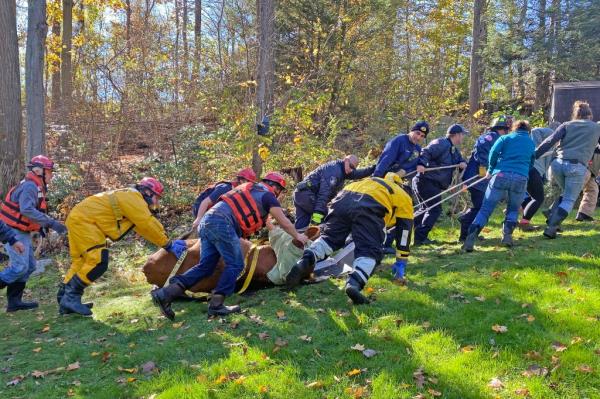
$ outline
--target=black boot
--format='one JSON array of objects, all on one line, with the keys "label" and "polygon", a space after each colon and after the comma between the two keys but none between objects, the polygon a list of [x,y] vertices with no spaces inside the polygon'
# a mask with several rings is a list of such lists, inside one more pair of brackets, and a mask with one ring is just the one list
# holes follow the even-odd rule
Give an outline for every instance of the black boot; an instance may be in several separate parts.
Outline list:
[{"label": "black boot", "polygon": [[84,290],[87,286],[77,275],[74,275],[65,286],[65,291],[59,305],[59,313],[62,314],[76,313],[87,317],[92,316],[92,312],[90,308],[81,303],[81,298],[83,294]]},{"label": "black boot", "polygon": [[556,238],[559,227],[563,220],[568,216],[568,212],[562,208],[559,207],[551,214],[549,219],[547,228],[544,230],[543,235],[548,238],[552,239]]},{"label": "black boot", "polygon": [[593,221],[594,219],[593,217],[589,216],[588,215],[581,212],[578,212],[575,219],[578,221],[582,222],[583,221]]},{"label": "black boot", "polygon": [[369,299],[362,294],[361,291],[364,285],[359,282],[354,278],[350,276],[347,281],[345,288],[345,292],[348,297],[352,300],[353,304],[357,305],[364,304],[368,304],[370,303]]},{"label": "black boot", "polygon": [[544,211],[542,211],[542,213],[546,218],[546,224],[549,225],[549,222],[552,215],[559,207],[559,205],[562,201],[562,196],[559,196],[551,205],[549,209]]},{"label": "black boot", "polygon": [[171,320],[174,320],[175,314],[171,307],[172,301],[184,293],[186,289],[183,285],[178,282],[176,282],[168,285],[168,286],[158,289],[153,290],[151,293],[152,299],[155,305],[158,306],[162,314]]},{"label": "black boot", "polygon": [[209,303],[208,308],[208,316],[226,316],[232,313],[238,313],[242,310],[239,305],[229,306],[225,306],[224,303],[225,296],[220,294],[213,294]]},{"label": "black boot", "polygon": [[466,238],[468,233],[468,229],[470,225],[471,224],[466,223],[465,216],[466,215],[461,215],[458,219],[461,225],[460,228],[459,242],[464,242]]},{"label": "black boot", "polygon": [[7,287],[8,284],[1,279],[0,280],[0,289],[2,289],[6,287]]},{"label": "black boot", "polygon": [[286,278],[286,285],[289,290],[295,287],[300,284],[303,279],[308,278],[313,271],[316,260],[315,256],[313,252],[309,250],[304,250],[302,257],[290,271]]},{"label": "black boot", "polygon": [[508,247],[513,247],[514,244],[512,235],[514,230],[516,226],[516,222],[504,222],[503,227],[503,236],[501,242],[504,245]]},{"label": "black boot", "polygon": [[[64,296],[65,292],[65,284],[60,282],[59,287],[56,296],[59,306],[63,296]],[[59,312],[61,312],[61,314],[65,314],[74,313],[66,308],[61,310],[60,307],[59,308]],[[82,304],[90,309],[94,308],[93,307],[93,303],[89,302],[87,303]]]},{"label": "black boot", "polygon": [[22,297],[26,284],[25,282],[15,282],[7,285],[7,296],[8,300],[6,312],[12,312],[20,310],[24,310],[33,309],[38,307],[38,302],[23,302]]},{"label": "black boot", "polygon": [[461,248],[467,252],[472,252],[474,248],[475,241],[477,240],[479,234],[482,229],[480,226],[472,224],[473,225],[469,226],[468,233],[463,245]]}]

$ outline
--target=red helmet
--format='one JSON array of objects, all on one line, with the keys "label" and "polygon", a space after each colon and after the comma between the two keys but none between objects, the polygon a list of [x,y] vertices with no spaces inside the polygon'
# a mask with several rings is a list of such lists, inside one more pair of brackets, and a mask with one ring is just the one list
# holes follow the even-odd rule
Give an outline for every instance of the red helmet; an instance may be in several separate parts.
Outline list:
[{"label": "red helmet", "polygon": [[163,194],[164,188],[163,184],[161,183],[156,179],[152,177],[145,177],[137,184],[140,186],[148,188],[150,190],[156,195],[160,197]]},{"label": "red helmet", "polygon": [[265,180],[277,183],[278,184],[284,189],[286,188],[286,182],[282,175],[280,173],[276,172],[268,172],[263,178],[262,180]]},{"label": "red helmet", "polygon": [[256,180],[256,175],[254,171],[250,168],[247,168],[240,170],[236,176],[237,177],[242,178],[254,183]]},{"label": "red helmet", "polygon": [[49,158],[43,155],[38,155],[34,157],[33,157],[27,166],[30,167],[39,167],[45,169],[53,170],[54,166],[54,162]]}]

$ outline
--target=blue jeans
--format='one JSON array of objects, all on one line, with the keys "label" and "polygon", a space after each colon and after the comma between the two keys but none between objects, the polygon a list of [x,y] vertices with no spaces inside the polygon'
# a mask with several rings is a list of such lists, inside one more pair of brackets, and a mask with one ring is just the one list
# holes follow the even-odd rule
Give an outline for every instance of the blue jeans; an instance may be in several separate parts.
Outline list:
[{"label": "blue jeans", "polygon": [[200,223],[200,238],[201,242],[200,263],[196,265],[181,275],[173,277],[170,282],[179,282],[188,289],[204,278],[211,276],[214,272],[220,257],[224,259],[225,267],[213,293],[228,296],[234,292],[237,279],[244,267],[244,260],[238,235],[230,217],[218,212],[210,212],[203,217]]},{"label": "blue jeans", "polygon": [[9,244],[5,244],[5,249],[9,257],[9,266],[0,272],[0,278],[4,283],[9,284],[16,282],[26,282],[31,274],[36,268],[36,260],[34,256],[34,251],[30,234],[29,232],[23,232],[16,229],[12,229],[15,234],[15,238],[25,246],[25,250],[23,254],[18,254]]},{"label": "blue jeans", "polygon": [[586,181],[586,177],[587,167],[579,163],[572,163],[556,157],[551,163],[552,177],[558,185],[562,191],[562,200],[559,205],[563,209],[568,213],[571,211]]},{"label": "blue jeans", "polygon": [[490,179],[481,208],[477,214],[473,223],[481,228],[486,225],[496,206],[501,200],[506,199],[507,207],[505,218],[505,223],[516,223],[518,218],[518,211],[526,190],[527,182],[527,176],[523,176],[512,172],[499,172]]}]

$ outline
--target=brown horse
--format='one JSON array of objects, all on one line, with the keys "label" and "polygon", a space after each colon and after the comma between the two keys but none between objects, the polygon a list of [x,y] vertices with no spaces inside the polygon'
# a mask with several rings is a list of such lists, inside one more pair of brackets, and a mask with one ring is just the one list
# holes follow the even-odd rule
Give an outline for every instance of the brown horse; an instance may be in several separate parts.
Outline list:
[{"label": "brown horse", "polygon": [[[266,275],[277,264],[277,257],[270,245],[261,245],[253,247],[252,241],[240,238],[240,244],[245,260],[245,268],[238,279],[237,290],[243,285],[250,270],[255,251],[259,251],[255,270],[251,278],[251,284],[255,287],[265,287],[273,284]],[[161,287],[165,285],[177,262],[175,256],[161,248],[150,256],[142,268],[148,282]],[[199,263],[200,247],[200,240],[196,239],[185,240],[189,251],[179,268],[173,275],[181,274]],[[214,272],[211,276],[202,280],[188,290],[188,291],[209,293],[214,289],[224,268],[224,261],[220,259]],[[319,235],[319,227],[310,227],[306,233],[309,238],[314,239]],[[300,248],[301,243],[293,243]]]}]

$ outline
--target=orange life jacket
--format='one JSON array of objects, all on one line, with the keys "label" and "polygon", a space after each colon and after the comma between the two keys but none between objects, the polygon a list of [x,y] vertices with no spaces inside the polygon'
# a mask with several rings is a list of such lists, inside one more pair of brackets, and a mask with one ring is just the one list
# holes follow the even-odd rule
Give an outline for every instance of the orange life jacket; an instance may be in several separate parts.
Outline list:
[{"label": "orange life jacket", "polygon": [[251,192],[262,191],[266,192],[268,190],[257,184],[248,182],[240,185],[225,194],[221,195],[221,200],[228,204],[232,211],[235,218],[239,225],[244,237],[249,237],[263,227],[265,223],[263,217],[267,215],[261,215],[262,205],[258,204]]},{"label": "orange life jacket", "polygon": [[42,212],[47,213],[47,206],[45,186],[41,177],[32,172],[28,172],[23,181],[22,181],[16,186],[10,189],[3,202],[0,206],[0,220],[12,227],[21,231],[28,232],[39,231],[42,227],[25,216],[21,214],[18,202],[14,202],[11,200],[11,196],[15,189],[26,181],[33,181],[36,185],[38,189],[38,202],[37,209]]}]

